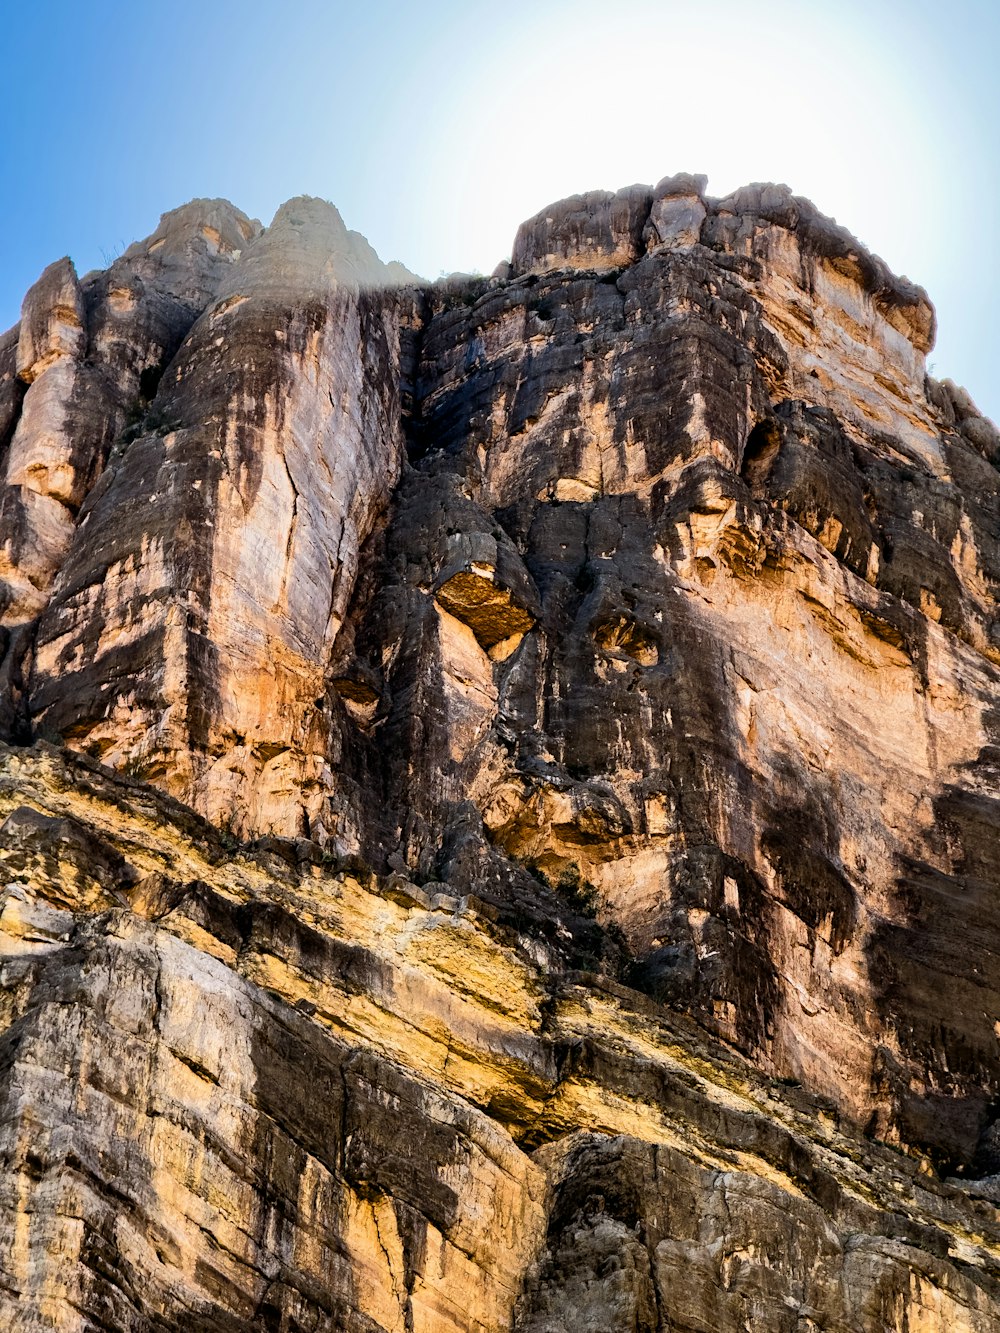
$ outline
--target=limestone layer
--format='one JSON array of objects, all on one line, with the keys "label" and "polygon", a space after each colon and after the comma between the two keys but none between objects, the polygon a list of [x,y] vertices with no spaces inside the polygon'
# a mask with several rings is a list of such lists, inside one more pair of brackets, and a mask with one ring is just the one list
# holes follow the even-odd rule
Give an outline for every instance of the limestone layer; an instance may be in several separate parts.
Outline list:
[{"label": "limestone layer", "polygon": [[749,186],[720,201],[688,175],[557,203],[524,224],[496,274],[424,284],[378,256],[321,200],[291,200],[265,229],[223,201],[193,201],[99,275],[54,263],[26,297],[21,324],[0,340],[0,737],[0,1312],[20,1330],[356,1331],[922,1330],[999,1328],[1000,1032],[1000,436],[959,388],[926,377],[935,319],[926,295],[783,186]]}]

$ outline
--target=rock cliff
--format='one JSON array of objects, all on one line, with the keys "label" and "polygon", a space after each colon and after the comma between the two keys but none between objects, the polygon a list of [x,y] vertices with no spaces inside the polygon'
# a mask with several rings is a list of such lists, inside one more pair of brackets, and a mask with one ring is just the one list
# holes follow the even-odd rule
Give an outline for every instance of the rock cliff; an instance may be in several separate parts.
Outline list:
[{"label": "rock cliff", "polygon": [[716,200],[701,176],[555,203],[523,225],[497,273],[426,284],[379,257],[321,200],[291,200],[266,229],[223,201],[193,201],[103,271],[80,279],[67,259],[45,270],[0,353],[0,1327],[136,1333],[458,1333],[997,1330],[1000,1320],[1000,435],[959,388],[926,375],[935,317],[927,297],[785,186],[753,185]]}]

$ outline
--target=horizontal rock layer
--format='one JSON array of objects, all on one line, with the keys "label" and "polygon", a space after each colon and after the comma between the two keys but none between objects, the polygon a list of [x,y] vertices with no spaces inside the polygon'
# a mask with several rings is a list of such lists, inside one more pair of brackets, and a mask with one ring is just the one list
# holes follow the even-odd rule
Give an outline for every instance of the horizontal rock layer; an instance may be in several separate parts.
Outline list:
[{"label": "horizontal rock layer", "polygon": [[925,376],[935,317],[926,296],[783,186],[750,186],[720,201],[687,175],[556,204],[524,224],[497,274],[424,285],[378,258],[326,203],[293,199],[265,229],[220,200],[189,203],[102,273],[79,280],[68,260],[46,269],[0,348],[0,720],[5,750],[0,865],[6,1013],[4,1287],[31,1328],[501,1329],[992,1328],[999,1317],[993,1204],[1000,1167],[998,800],[1000,437],[961,390]]},{"label": "horizontal rock layer", "polygon": [[41,744],[28,751],[0,750],[0,851],[7,881],[0,921],[3,1057],[0,1317],[20,1328],[425,1330],[724,1329],[994,1328],[1000,1299],[1000,1231],[993,1206],[968,1186],[937,1181],[929,1164],[845,1132],[832,1105],[769,1079],[688,1022],[607,979],[553,968],[544,945],[520,937],[475,897],[339,869],[311,843],[270,839],[244,851],[168,798]]}]

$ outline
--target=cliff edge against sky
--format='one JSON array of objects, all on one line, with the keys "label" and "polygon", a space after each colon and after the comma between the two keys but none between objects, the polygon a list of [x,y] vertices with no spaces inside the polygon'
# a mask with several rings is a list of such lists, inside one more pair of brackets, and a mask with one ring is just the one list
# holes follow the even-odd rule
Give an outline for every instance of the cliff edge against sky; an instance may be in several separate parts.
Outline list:
[{"label": "cliff edge against sky", "polygon": [[321,200],[290,200],[266,229],[223,200],[185,204],[105,270],[79,279],[68,259],[46,269],[0,347],[0,1314],[17,1329],[133,1333],[414,1333],[993,1330],[1000,1326],[1000,868],[1000,435],[959,388],[926,376],[935,318],[927,296],[784,186],[755,185],[713,200],[698,176],[564,200],[527,221],[496,274],[424,284],[378,256]]}]

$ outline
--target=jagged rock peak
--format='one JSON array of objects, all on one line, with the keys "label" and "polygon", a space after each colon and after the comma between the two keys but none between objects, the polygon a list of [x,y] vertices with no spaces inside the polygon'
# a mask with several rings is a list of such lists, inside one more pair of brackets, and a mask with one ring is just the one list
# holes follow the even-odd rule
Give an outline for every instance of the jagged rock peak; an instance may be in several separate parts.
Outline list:
[{"label": "jagged rock peak", "polygon": [[77,360],[85,349],[86,339],[84,304],[74,265],[68,257],[49,265],[24,299],[20,324],[16,363],[16,372],[22,383],[29,384],[61,356]]},{"label": "jagged rock peak", "polygon": [[655,188],[635,184],[616,192],[600,191],[574,196],[546,207],[521,225],[515,239],[511,261],[514,274],[569,268],[613,269],[636,263],[644,254],[664,247],[674,249],[700,243],[712,249],[767,262],[778,243],[770,233],[776,227],[792,235],[802,254],[814,261],[824,261],[867,293],[885,318],[925,354],[933,345],[936,329],[934,310],[925,292],[906,278],[894,275],[884,261],[871,253],[850,233],[784,184],[752,183],[719,200],[706,197],[707,176],[681,173],[662,179]]},{"label": "jagged rock peak", "polygon": [[362,234],[348,229],[334,204],[316,197],[298,196],[279,206],[268,228],[223,198],[197,198],[162,214],[157,228],[148,236],[133,243],[104,269],[91,270],[78,282],[73,262],[67,257],[50,264],[26,296],[19,326],[21,344],[17,358],[17,374],[27,384],[57,355],[76,355],[86,343],[86,306],[94,307],[114,289],[119,291],[118,304],[134,298],[137,284],[169,289],[171,296],[203,307],[210,291],[219,294],[218,261],[240,266],[226,285],[226,296],[238,289],[324,291],[343,285],[357,290],[412,286],[421,280],[397,261],[383,262]]},{"label": "jagged rock peak", "polygon": [[163,258],[181,253],[187,249],[200,237],[209,247],[226,253],[237,254],[262,231],[260,221],[250,218],[226,199],[196,198],[162,215],[155,231],[143,241],[136,242],[126,250],[122,258],[132,260],[144,255],[158,254]]},{"label": "jagged rock peak", "polygon": [[276,294],[296,289],[317,294],[339,287],[348,287],[355,290],[383,288],[413,284],[419,280],[398,263],[384,264],[362,234],[347,229],[336,206],[320,198],[301,196],[281,204],[269,226],[252,241],[227,287],[227,295],[246,289],[262,296],[267,289]]}]

